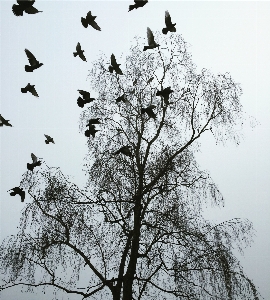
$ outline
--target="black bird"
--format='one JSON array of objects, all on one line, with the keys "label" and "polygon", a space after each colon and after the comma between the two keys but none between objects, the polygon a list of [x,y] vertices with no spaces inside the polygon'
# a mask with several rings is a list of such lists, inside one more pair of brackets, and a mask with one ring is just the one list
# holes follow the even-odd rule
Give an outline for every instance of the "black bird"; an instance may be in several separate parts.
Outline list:
[{"label": "black bird", "polygon": [[160,45],[155,42],[153,34],[150,28],[148,26],[147,28],[147,34],[148,42],[148,46],[144,46],[143,52],[144,51],[146,51],[148,49],[153,49],[160,46]]},{"label": "black bird", "polygon": [[28,84],[25,88],[21,88],[21,92],[24,93],[30,92],[31,94],[37,97],[39,97],[34,87],[35,87],[35,85],[31,85],[29,82]]},{"label": "black bird", "polygon": [[9,122],[9,120],[4,119],[0,113],[0,127],[3,127],[5,124],[5,126],[9,126],[12,127],[12,126]]},{"label": "black bird", "polygon": [[91,11],[89,11],[86,16],[85,18],[81,17],[81,21],[82,25],[86,28],[87,28],[89,24],[90,25],[95,29],[99,31],[101,31],[101,29],[95,21],[96,17],[97,16],[92,16]]},{"label": "black bird", "polygon": [[33,5],[35,1],[36,0],[21,1],[23,0],[17,0],[18,5],[16,4],[15,3],[12,7],[13,14],[17,16],[23,16],[23,12],[30,14],[35,14],[43,11],[38,11]]},{"label": "black bird", "polygon": [[132,154],[129,148],[131,148],[131,146],[124,146],[119,149],[119,150],[112,154],[114,154],[114,155],[122,153],[123,154],[130,157],[132,156]]},{"label": "black bird", "polygon": [[165,104],[168,105],[172,103],[170,102],[169,101],[169,95],[174,91],[170,89],[172,88],[170,87],[168,87],[160,91],[157,91],[156,96],[162,96],[164,99]]},{"label": "black bird", "polygon": [[91,118],[86,126],[89,126],[93,124],[101,124],[100,120],[99,122],[100,118],[92,118],[92,120]]},{"label": "black bird", "polygon": [[10,190],[8,192],[12,190],[13,192],[10,193],[11,196],[20,195],[21,199],[21,202],[24,202],[25,196],[25,191],[23,191],[23,189],[19,187],[15,187]]},{"label": "black bird", "polygon": [[142,7],[149,1],[147,0],[134,0],[135,4],[133,5],[129,5],[129,11],[133,10],[134,9],[138,9],[136,8]]},{"label": "black bird", "polygon": [[51,143],[50,142],[55,144],[53,138],[48,135],[44,134],[44,135],[46,138],[45,143],[47,144]]},{"label": "black bird", "polygon": [[28,72],[34,72],[32,71],[42,66],[44,64],[37,61],[37,60],[33,54],[27,49],[25,49],[25,52],[28,58],[30,65],[25,65],[25,71]]},{"label": "black bird", "polygon": [[122,75],[123,75],[123,74],[120,68],[118,67],[122,64],[117,64],[115,57],[115,56],[113,53],[111,56],[111,66],[110,64],[109,69],[110,73],[113,73],[113,69],[117,74]]},{"label": "black bird", "polygon": [[154,107],[155,109],[156,107],[155,105],[151,105],[146,108],[141,108],[141,113],[144,114],[142,113],[147,113],[147,115],[151,118],[155,119],[156,117],[156,115],[153,111]]},{"label": "black bird", "polygon": [[78,54],[79,56],[83,61],[87,61],[83,53],[85,51],[81,49],[81,46],[79,42],[78,41],[76,48],[76,52],[73,52],[74,57],[76,57]]},{"label": "black bird", "polygon": [[116,100],[117,103],[121,102],[121,101],[125,103],[127,105],[129,105],[130,104],[128,100],[126,98],[124,93],[123,95],[118,97]]},{"label": "black bird", "polygon": [[170,15],[168,11],[165,11],[165,22],[166,28],[163,28],[162,30],[163,34],[167,34],[168,31],[172,32],[176,32],[176,28],[175,27],[176,23],[172,24]]},{"label": "black bird", "polygon": [[100,130],[96,130],[95,127],[95,125],[91,124],[86,125],[89,126],[89,129],[85,131],[85,136],[90,137],[91,134],[93,138],[95,137],[95,133],[99,131]]},{"label": "black bird", "polygon": [[83,108],[85,104],[89,103],[95,100],[95,98],[91,98],[90,95],[90,93],[86,91],[82,90],[78,90],[79,92],[83,97],[84,98],[79,97],[77,100],[77,103],[79,107]]},{"label": "black bird", "polygon": [[33,163],[29,164],[31,163],[27,163],[27,169],[32,171],[33,173],[33,169],[37,166],[40,166],[41,164],[41,162],[37,160],[37,157],[32,153],[31,152],[31,156]]}]

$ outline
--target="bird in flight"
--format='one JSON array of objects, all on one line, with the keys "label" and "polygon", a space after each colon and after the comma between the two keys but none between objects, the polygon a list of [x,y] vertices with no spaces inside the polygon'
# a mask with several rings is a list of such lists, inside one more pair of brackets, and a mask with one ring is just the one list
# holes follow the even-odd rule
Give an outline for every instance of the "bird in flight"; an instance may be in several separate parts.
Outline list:
[{"label": "bird in flight", "polygon": [[90,137],[91,134],[93,138],[95,137],[95,133],[100,130],[96,130],[95,128],[95,125],[94,125],[90,123],[86,125],[89,126],[89,129],[85,131],[85,136]]},{"label": "bird in flight", "polygon": [[34,72],[32,71],[42,66],[44,64],[37,61],[37,60],[33,54],[27,49],[25,49],[25,52],[28,58],[29,62],[30,65],[25,65],[25,71],[28,72]]},{"label": "bird in flight", "polygon": [[153,34],[150,28],[148,26],[147,28],[147,34],[148,42],[148,46],[144,46],[143,52],[144,51],[146,51],[148,49],[153,49],[160,46],[160,45],[155,42]]},{"label": "bird in flight", "polygon": [[77,100],[77,103],[79,107],[83,108],[85,104],[89,103],[95,100],[95,98],[91,98],[90,95],[90,93],[86,91],[82,90],[78,90],[79,92],[83,97],[84,98],[79,97]]},{"label": "bird in flight", "polygon": [[30,92],[31,94],[37,97],[39,97],[34,87],[35,87],[35,85],[31,85],[29,82],[28,84],[25,88],[21,88],[21,92],[24,93]]},{"label": "bird in flight", "polygon": [[23,16],[23,12],[27,13],[28,14],[35,14],[43,11],[38,11],[33,5],[35,1],[36,0],[21,1],[23,0],[17,0],[17,3],[19,4],[14,4],[12,7],[13,14],[16,16]]},{"label": "bird in flight", "polygon": [[156,107],[155,105],[151,105],[146,108],[141,108],[141,113],[144,114],[142,113],[147,113],[147,115],[151,118],[155,119],[156,117],[156,115],[153,111],[154,107],[155,109]]},{"label": "bird in flight", "polygon": [[10,194],[11,196],[20,195],[21,199],[21,202],[24,202],[25,196],[25,191],[23,191],[23,189],[19,187],[15,187],[11,189],[8,191],[8,192],[12,190],[12,192]]},{"label": "bird in flight", "polygon": [[4,119],[0,113],[0,127],[3,127],[5,124],[5,126],[9,126],[12,127],[12,126],[9,122],[9,120]]},{"label": "bird in flight", "polygon": [[123,154],[130,157],[132,156],[132,154],[129,148],[131,148],[131,146],[127,146],[129,145],[121,147],[118,151],[117,151],[113,153],[114,155],[122,153]]},{"label": "bird in flight", "polygon": [[50,142],[55,144],[53,138],[48,135],[44,134],[44,135],[46,138],[45,143],[47,144],[51,143]]},{"label": "bird in flight", "polygon": [[89,11],[86,16],[85,18],[81,17],[81,21],[82,25],[86,28],[87,28],[89,24],[90,25],[95,29],[99,31],[101,31],[101,29],[95,21],[96,17],[97,16],[92,16],[91,11]]},{"label": "bird in flight", "polygon": [[134,0],[135,4],[133,5],[129,5],[129,11],[133,10],[134,9],[138,9],[136,8],[142,7],[149,1],[147,0]]},{"label": "bird in flight", "polygon": [[81,49],[81,46],[79,42],[78,41],[76,48],[76,52],[73,52],[74,57],[76,57],[78,54],[79,56],[83,61],[87,61],[83,53],[85,51]]},{"label": "bird in flight", "polygon": [[31,152],[31,156],[33,163],[27,163],[27,169],[32,171],[33,173],[33,169],[37,166],[40,166],[41,164],[41,162],[37,160],[37,157],[32,153]]},{"label": "bird in flight", "polygon": [[117,64],[115,57],[115,56],[113,53],[111,56],[111,65],[109,67],[109,72],[112,73],[113,73],[113,69],[117,74],[122,75],[123,75],[122,70],[118,67],[122,64]]},{"label": "bird in flight", "polygon": [[170,87],[168,87],[160,91],[157,91],[156,96],[162,96],[166,105],[168,105],[172,103],[173,102],[169,102],[169,95],[174,91],[170,89],[172,88]]},{"label": "bird in flight", "polygon": [[165,11],[165,23],[166,27],[162,29],[163,34],[167,34],[168,31],[172,32],[176,32],[176,28],[175,27],[176,23],[172,24],[171,18],[169,12],[167,11]]}]

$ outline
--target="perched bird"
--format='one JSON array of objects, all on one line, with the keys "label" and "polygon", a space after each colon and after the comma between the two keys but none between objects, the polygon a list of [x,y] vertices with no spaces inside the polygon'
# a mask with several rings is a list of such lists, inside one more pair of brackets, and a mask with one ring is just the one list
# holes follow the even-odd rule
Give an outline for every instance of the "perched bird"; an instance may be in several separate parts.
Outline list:
[{"label": "perched bird", "polygon": [[122,64],[117,64],[115,57],[115,56],[113,53],[111,56],[111,65],[109,67],[109,72],[112,73],[113,73],[113,69],[117,74],[122,75],[123,75],[123,74],[120,68],[118,67]]},{"label": "perched bird", "polygon": [[37,60],[33,54],[27,49],[25,49],[25,52],[28,58],[30,65],[25,65],[25,71],[28,72],[34,72],[32,71],[42,66],[44,64],[37,61]]},{"label": "perched bird", "polygon": [[78,90],[79,92],[83,97],[84,98],[79,97],[77,100],[77,103],[79,107],[83,108],[85,104],[89,103],[95,100],[95,98],[91,98],[90,95],[90,93],[86,91],[82,90]]},{"label": "perched bird", "polygon": [[85,126],[89,126],[93,124],[101,124],[100,120],[99,122],[100,118],[93,118],[89,120],[87,125]]},{"label": "perched bird", "polygon": [[21,202],[24,202],[25,196],[25,191],[23,191],[23,189],[19,187],[15,187],[10,190],[8,192],[12,190],[13,192],[10,193],[11,196],[20,195],[21,199]]},{"label": "perched bird", "polygon": [[155,42],[153,34],[150,28],[148,27],[147,26],[147,31],[148,45],[150,46],[144,46],[143,52],[144,51],[146,51],[148,49],[153,49],[160,46],[160,45]]},{"label": "perched bird", "polygon": [[81,49],[81,46],[79,42],[78,41],[76,48],[76,52],[73,52],[74,57],[76,57],[78,54],[79,56],[83,61],[87,61],[83,53],[85,51]]},{"label": "perched bird", "polygon": [[87,28],[89,24],[90,25],[95,29],[99,31],[101,31],[101,29],[95,21],[96,17],[91,15],[91,11],[89,11],[86,16],[85,18],[81,17],[81,21],[82,25],[86,28]]},{"label": "perched bird", "polygon": [[0,127],[3,127],[3,125],[12,127],[12,126],[9,122],[9,120],[4,119],[0,113]]},{"label": "perched bird", "polygon": [[131,148],[131,146],[124,146],[119,149],[119,150],[112,154],[114,154],[114,155],[122,153],[123,154],[130,157],[132,156],[132,154],[129,148]]},{"label": "perched bird", "polygon": [[33,93],[31,94],[37,97],[39,97],[34,87],[35,87],[35,85],[31,85],[29,82],[28,84],[25,88],[21,88],[21,92],[23,93],[27,93],[28,92]]},{"label": "perched bird", "polygon": [[45,143],[48,144],[51,142],[51,143],[55,143],[54,142],[53,138],[48,135],[44,134],[44,135],[46,138]]},{"label": "perched bird", "polygon": [[149,84],[153,81],[154,77],[151,77],[151,78],[147,80],[147,84]]},{"label": "perched bird", "polygon": [[33,5],[35,1],[36,0],[21,1],[23,0],[17,0],[18,5],[16,4],[15,3],[12,7],[13,14],[17,16],[23,16],[23,12],[30,14],[35,14],[43,11],[38,11]]},{"label": "perched bird", "polygon": [[136,8],[142,7],[149,1],[147,0],[134,0],[135,4],[133,5],[129,5],[129,11],[133,10],[134,9],[138,9]]},{"label": "perched bird", "polygon": [[128,100],[126,98],[124,93],[123,95],[118,97],[116,100],[117,103],[121,102],[121,101],[125,103],[127,105],[129,105],[130,104]]},{"label": "perched bird", "polygon": [[33,170],[36,166],[40,166],[41,164],[41,162],[37,160],[37,157],[32,153],[31,152],[31,156],[33,163],[29,164],[31,163],[27,163],[27,169],[33,171]]},{"label": "perched bird", "polygon": [[100,130],[96,130],[95,127],[95,125],[91,124],[86,125],[89,126],[89,129],[85,131],[85,136],[90,137],[91,134],[93,138],[95,137],[95,133],[99,131]]},{"label": "perched bird", "polygon": [[168,11],[165,11],[165,23],[166,27],[162,29],[163,34],[167,34],[168,31],[172,32],[176,32],[176,28],[175,27],[176,23],[172,24],[170,15]]},{"label": "perched bird", "polygon": [[154,107],[155,109],[156,107],[155,105],[151,105],[146,108],[141,108],[141,113],[144,114],[142,113],[147,113],[147,115],[151,118],[155,119],[156,117],[156,115],[153,111]]},{"label": "perched bird", "polygon": [[170,89],[172,88],[170,87],[168,87],[160,91],[157,91],[156,96],[162,96],[164,99],[165,104],[168,105],[172,103],[170,102],[169,101],[169,95],[174,91]]}]

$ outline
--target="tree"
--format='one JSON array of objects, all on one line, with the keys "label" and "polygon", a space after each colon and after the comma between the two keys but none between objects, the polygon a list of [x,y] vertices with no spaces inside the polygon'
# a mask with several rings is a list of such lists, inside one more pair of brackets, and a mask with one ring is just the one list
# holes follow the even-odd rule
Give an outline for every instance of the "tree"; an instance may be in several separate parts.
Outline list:
[{"label": "tree", "polygon": [[[44,162],[35,173],[25,172],[21,185],[27,190],[34,201],[26,205],[22,213],[19,233],[4,241],[1,247],[1,267],[6,273],[6,283],[1,289],[23,284],[30,287],[51,285],[68,293],[78,294],[90,299],[126,299],[260,299],[254,283],[245,275],[233,251],[236,246],[240,251],[252,241],[253,225],[247,220],[234,219],[220,224],[213,224],[202,217],[202,205],[207,202],[217,205],[223,205],[223,197],[207,172],[201,170],[194,156],[199,149],[199,138],[206,132],[212,133],[217,142],[225,142],[230,139],[239,144],[239,128],[243,122],[244,114],[240,103],[241,89],[228,73],[215,76],[205,68],[198,74],[182,37],[176,33],[165,37],[155,32],[155,38],[160,47],[146,52],[142,51],[144,42],[137,38],[125,60],[123,75],[108,72],[109,59],[103,55],[94,63],[89,75],[92,89],[98,93],[98,97],[81,115],[80,131],[84,132],[91,118],[101,118],[100,130],[94,139],[90,136],[87,142],[89,150],[86,166],[89,177],[85,191],[81,190],[64,176],[59,169],[47,167]],[[142,109],[151,106],[156,118],[149,117]],[[88,278],[84,289],[78,288],[81,278]],[[115,152],[126,146],[132,155]],[[118,103],[115,99],[124,94],[127,101]],[[60,273],[63,269],[67,275],[70,268],[72,272],[68,279]],[[41,279],[34,275],[37,270],[43,274]]]}]

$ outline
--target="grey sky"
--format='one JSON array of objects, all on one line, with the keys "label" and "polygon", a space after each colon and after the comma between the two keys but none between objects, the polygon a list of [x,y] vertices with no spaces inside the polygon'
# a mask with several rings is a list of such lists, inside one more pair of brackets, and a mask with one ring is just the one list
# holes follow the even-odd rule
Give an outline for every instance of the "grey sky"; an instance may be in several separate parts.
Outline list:
[{"label": "grey sky", "polygon": [[[213,73],[230,72],[235,81],[241,83],[243,91],[242,103],[247,114],[255,117],[259,124],[254,129],[246,121],[243,132],[244,138],[239,146],[231,144],[216,146],[211,135],[205,135],[202,141],[202,152],[197,155],[201,167],[208,170],[225,198],[225,208],[221,209],[206,208],[205,215],[209,218],[221,222],[235,217],[246,218],[253,222],[257,235],[252,246],[245,251],[245,257],[240,257],[245,271],[258,287],[264,299],[270,299],[270,170],[269,146],[270,142],[270,98],[269,94],[270,62],[270,37],[269,32],[270,2],[228,2],[158,1],[150,0],[146,7],[128,12],[129,1],[36,1],[35,7],[44,12],[34,15],[14,16],[11,10],[12,5],[15,1],[0,1],[1,21],[1,101],[0,112],[14,127],[0,127],[1,145],[1,193],[0,197],[1,221],[1,241],[8,235],[16,233],[21,210],[25,204],[20,202],[19,196],[10,197],[7,191],[19,184],[22,175],[26,170],[26,163],[31,161],[31,152],[44,159],[49,166],[60,167],[63,173],[70,176],[75,183],[83,188],[86,177],[82,171],[87,149],[85,136],[79,133],[78,122],[82,109],[78,107],[76,101],[79,95],[76,89],[89,90],[88,71],[91,67],[91,61],[97,59],[100,50],[109,57],[114,52],[118,63],[124,63],[124,57],[135,35],[146,37],[146,28],[150,27],[152,31],[160,31],[164,26],[164,14],[167,9],[177,30],[190,45],[189,50],[199,71],[203,68],[210,69]],[[26,73],[23,66],[29,62],[23,49],[28,48],[44,66],[32,73]],[[101,33],[92,28],[83,28],[80,20],[90,9],[96,20],[101,29]],[[26,86],[28,82],[35,85],[39,99],[28,93],[23,95],[19,89]],[[85,52],[87,63],[72,55],[79,41]],[[20,289],[3,291],[1,299],[17,299]],[[55,144],[46,145],[44,134],[54,137]],[[20,295],[20,299],[37,299],[37,295]],[[26,194],[26,202],[32,201]],[[70,295],[69,299],[78,299]],[[68,299],[66,294],[62,299]]]}]

